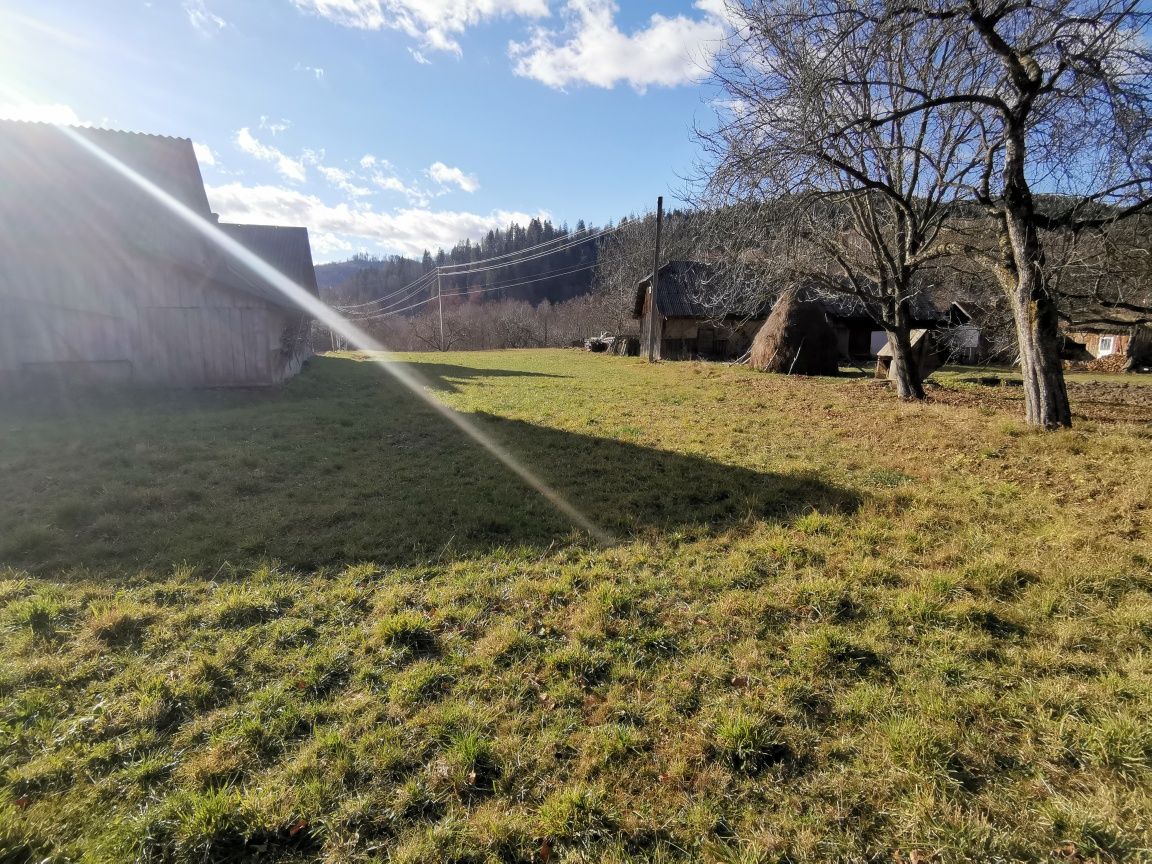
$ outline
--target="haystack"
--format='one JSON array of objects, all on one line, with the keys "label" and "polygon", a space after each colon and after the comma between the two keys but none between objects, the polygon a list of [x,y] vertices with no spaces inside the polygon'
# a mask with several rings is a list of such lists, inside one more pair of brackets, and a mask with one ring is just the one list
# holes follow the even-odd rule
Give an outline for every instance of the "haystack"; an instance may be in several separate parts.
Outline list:
[{"label": "haystack", "polygon": [[808,375],[836,375],[838,371],[839,352],[836,334],[829,322],[824,311],[818,304],[799,300],[794,291],[781,296],[771,314],[758,332],[752,344],[750,362],[753,368],[761,371]]}]

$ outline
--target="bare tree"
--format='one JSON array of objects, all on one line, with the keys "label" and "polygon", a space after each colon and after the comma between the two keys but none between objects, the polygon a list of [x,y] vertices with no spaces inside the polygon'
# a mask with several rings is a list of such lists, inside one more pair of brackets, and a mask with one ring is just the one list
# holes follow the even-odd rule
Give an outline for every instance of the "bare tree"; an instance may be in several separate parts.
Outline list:
[{"label": "bare tree", "polygon": [[1151,13],[1137,0],[892,0],[882,14],[908,30],[940,33],[960,42],[966,79],[912,92],[913,103],[873,113],[861,122],[878,127],[961,108],[979,121],[981,168],[969,185],[995,243],[960,244],[990,267],[1009,301],[1015,323],[1028,423],[1049,428],[1071,425],[1071,415],[1060,360],[1058,274],[1064,262],[1050,255],[1053,237],[1077,238],[1109,230],[1152,205],[1152,62],[1146,38]]},{"label": "bare tree", "polygon": [[[963,43],[942,29],[908,28],[884,11],[883,0],[730,0],[729,10],[736,32],[714,65],[713,76],[727,96],[717,128],[699,133],[709,155],[708,188],[716,204],[739,202],[740,211],[754,217],[774,210],[760,257],[729,253],[720,257],[743,272],[724,281],[730,292],[764,292],[798,283],[825,293],[852,295],[887,332],[898,393],[902,398],[923,398],[922,381],[910,338],[915,308],[926,285],[920,271],[945,252],[943,229],[954,211],[956,186],[975,169],[979,120],[961,108],[916,113],[906,110],[922,101],[919,93],[950,89],[962,80]],[[771,273],[770,277],[748,278],[757,265]],[[738,235],[723,227],[713,235],[735,239]],[[868,122],[872,117],[896,115],[883,124]]]},{"label": "bare tree", "polygon": [[[651,275],[656,222],[654,214],[648,213],[641,216],[634,215],[622,220],[613,232],[602,241],[593,280],[593,293],[608,300],[609,308],[616,311],[606,329],[615,334],[634,332],[637,325],[632,318],[637,287],[640,281]],[[690,259],[697,253],[692,225],[693,215],[677,212],[666,213],[662,234],[662,261]]]}]

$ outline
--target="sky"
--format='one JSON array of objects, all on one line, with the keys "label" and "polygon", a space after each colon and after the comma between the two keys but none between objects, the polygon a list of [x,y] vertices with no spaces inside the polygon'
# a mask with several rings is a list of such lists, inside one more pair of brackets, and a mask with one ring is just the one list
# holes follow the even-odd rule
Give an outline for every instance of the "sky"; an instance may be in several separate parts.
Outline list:
[{"label": "sky", "polygon": [[725,35],[721,0],[660,0],[620,3],[603,0],[0,0],[0,118],[92,125],[190,138],[195,144],[211,205],[225,221],[309,226],[316,261],[342,260],[357,252],[416,256],[536,215],[572,225],[579,219],[598,225],[653,208],[658,194],[673,205],[698,157],[690,129],[714,116],[704,70]]}]

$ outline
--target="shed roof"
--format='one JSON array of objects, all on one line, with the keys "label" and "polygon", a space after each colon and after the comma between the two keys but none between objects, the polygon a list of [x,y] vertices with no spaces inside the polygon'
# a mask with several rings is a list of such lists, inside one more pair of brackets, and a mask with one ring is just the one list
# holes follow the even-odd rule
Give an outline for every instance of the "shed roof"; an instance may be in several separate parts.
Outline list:
[{"label": "shed roof", "polygon": [[[703,262],[687,261],[671,261],[661,267],[657,304],[658,311],[665,317],[706,319],[715,317],[715,313],[700,301],[705,283],[715,275],[715,268]],[[801,287],[800,297],[803,302],[818,302],[831,319],[875,321],[876,316],[869,312],[867,304],[858,296],[818,291],[814,286]],[[933,325],[947,320],[949,312],[938,309],[930,297],[922,294],[913,299],[912,318],[916,325]],[[638,282],[634,305],[634,317],[642,317],[644,304],[651,280],[650,276]],[[729,317],[766,318],[774,304],[767,301],[762,307],[746,312],[734,311]]]},{"label": "shed roof", "polygon": [[10,239],[28,242],[56,242],[74,254],[127,247],[198,265],[205,263],[206,247],[173,212],[84,145],[91,144],[204,219],[210,218],[210,210],[191,140],[102,129],[57,127],[49,124],[0,120],[0,219]]},{"label": "shed roof", "polygon": [[[657,295],[657,308],[661,315],[672,318],[696,318],[707,319],[715,316],[715,312],[701,301],[707,281],[714,276],[715,268],[703,262],[678,260],[661,265]],[[651,281],[650,275],[638,283],[634,303],[634,317],[641,317],[645,300]],[[754,310],[746,316],[737,311],[730,313],[729,317],[763,317],[767,310]]]}]

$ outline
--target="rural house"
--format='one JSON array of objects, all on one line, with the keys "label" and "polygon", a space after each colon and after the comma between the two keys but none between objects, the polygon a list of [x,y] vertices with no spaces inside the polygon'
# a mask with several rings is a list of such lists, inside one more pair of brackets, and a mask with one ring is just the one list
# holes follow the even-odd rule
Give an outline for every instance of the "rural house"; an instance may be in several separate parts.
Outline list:
[{"label": "rural house", "polygon": [[[663,359],[730,359],[739,357],[748,351],[757,332],[769,315],[771,307],[730,314],[717,322],[715,313],[699,299],[706,294],[706,281],[714,276],[714,269],[702,262],[674,261],[660,267],[655,329],[658,346],[657,356]],[[862,301],[855,296],[820,294],[802,291],[802,301],[820,304],[836,334],[840,357],[846,361],[871,361],[887,342],[886,334]],[[981,337],[966,312],[955,304],[943,313],[926,298],[918,298],[912,313],[914,329],[934,330],[956,326],[975,330],[964,337],[976,347]],[[640,320],[641,355],[646,353],[651,310],[651,276],[637,283],[633,315]]]},{"label": "rural house", "polygon": [[[77,135],[164,192],[198,218],[214,224],[191,140],[98,129],[64,129],[46,124],[0,121],[0,354],[0,385],[33,385],[38,381],[120,382],[183,387],[275,384],[296,373],[309,353],[309,320],[273,287],[219,249],[186,221],[76,139]],[[317,293],[307,229],[221,224],[220,229],[313,294]]]},{"label": "rural house", "polygon": [[1146,317],[1125,310],[1084,308],[1073,313],[1073,321],[1065,327],[1066,338],[1072,340],[1073,345],[1082,346],[1093,359],[1117,358],[1117,367],[1127,369],[1144,368],[1152,365],[1152,325],[1146,322]]}]

